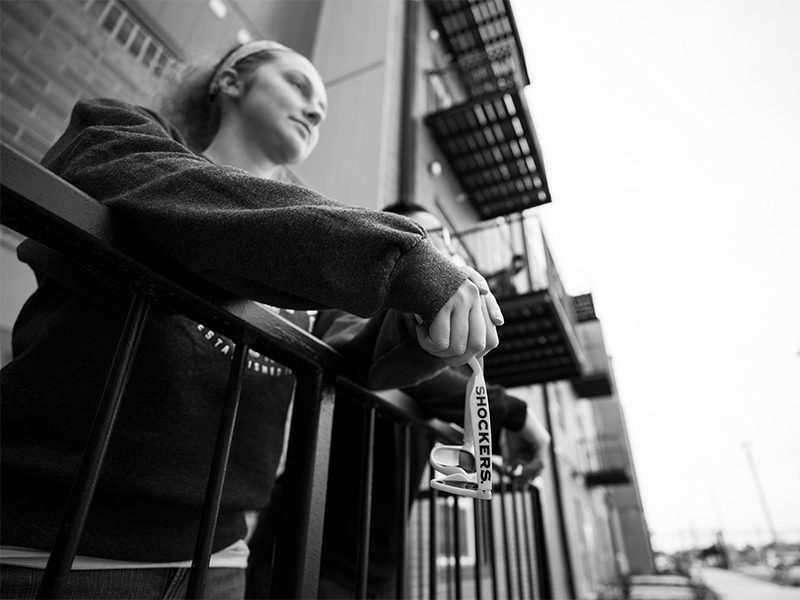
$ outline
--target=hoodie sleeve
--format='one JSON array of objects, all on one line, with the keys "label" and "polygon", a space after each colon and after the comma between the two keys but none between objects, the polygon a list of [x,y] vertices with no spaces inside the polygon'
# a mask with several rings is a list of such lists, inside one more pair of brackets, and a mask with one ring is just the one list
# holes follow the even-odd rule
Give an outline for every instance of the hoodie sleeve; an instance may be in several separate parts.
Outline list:
[{"label": "hoodie sleeve", "polygon": [[155,113],[112,100],[96,100],[77,103],[67,131],[43,158],[43,165],[125,218],[143,233],[143,243],[153,243],[189,270],[233,294],[265,303],[299,309],[339,308],[366,317],[389,309],[418,314],[428,323],[464,281],[467,275],[440,256],[420,226],[405,217],[341,204],[301,186],[256,177],[240,169],[215,165],[187,149],[178,132]]},{"label": "hoodie sleeve", "polygon": [[315,324],[314,333],[345,356],[354,368],[358,383],[370,389],[383,390],[411,386],[435,376],[447,366],[445,362],[422,349],[417,340],[415,332],[416,323],[410,314],[392,310],[384,312],[372,318],[364,318],[336,310],[321,312]]}]

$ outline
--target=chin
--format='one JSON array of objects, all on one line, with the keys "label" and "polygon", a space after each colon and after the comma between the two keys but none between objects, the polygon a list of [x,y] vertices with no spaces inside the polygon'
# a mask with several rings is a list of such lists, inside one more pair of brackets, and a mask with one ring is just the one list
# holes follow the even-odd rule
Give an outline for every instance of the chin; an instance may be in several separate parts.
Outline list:
[{"label": "chin", "polygon": [[306,148],[294,153],[285,160],[283,164],[288,165],[295,165],[303,163],[311,154],[314,148]]},{"label": "chin", "polygon": [[301,164],[307,159],[309,153],[301,155],[293,155],[295,156],[285,158],[281,163],[285,166],[293,166]]}]

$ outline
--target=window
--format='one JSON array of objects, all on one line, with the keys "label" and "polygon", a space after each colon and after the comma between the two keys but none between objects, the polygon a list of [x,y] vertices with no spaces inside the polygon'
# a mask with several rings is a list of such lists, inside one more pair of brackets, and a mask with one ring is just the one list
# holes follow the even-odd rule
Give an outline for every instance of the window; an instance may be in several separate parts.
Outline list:
[{"label": "window", "polygon": [[83,0],[83,8],[97,23],[100,27],[106,31],[141,64],[157,76],[161,75],[170,65],[178,60],[146,27],[117,0]]}]

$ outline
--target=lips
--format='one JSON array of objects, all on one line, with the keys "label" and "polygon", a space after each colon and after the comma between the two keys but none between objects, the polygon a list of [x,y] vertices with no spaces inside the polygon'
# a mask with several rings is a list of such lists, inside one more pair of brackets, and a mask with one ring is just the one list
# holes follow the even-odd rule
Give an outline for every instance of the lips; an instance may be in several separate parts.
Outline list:
[{"label": "lips", "polygon": [[311,133],[311,128],[306,122],[293,118],[292,119],[293,121],[301,126],[301,127],[305,132],[307,137],[310,137],[312,132]]}]

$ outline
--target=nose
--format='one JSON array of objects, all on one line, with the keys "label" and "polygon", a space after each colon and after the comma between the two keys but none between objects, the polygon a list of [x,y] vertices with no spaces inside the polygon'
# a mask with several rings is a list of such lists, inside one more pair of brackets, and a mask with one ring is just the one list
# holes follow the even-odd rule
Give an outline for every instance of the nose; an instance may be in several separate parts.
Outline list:
[{"label": "nose", "polygon": [[324,119],[325,114],[318,102],[314,101],[308,103],[308,104],[304,111],[304,115],[311,125],[317,126],[321,124]]}]

